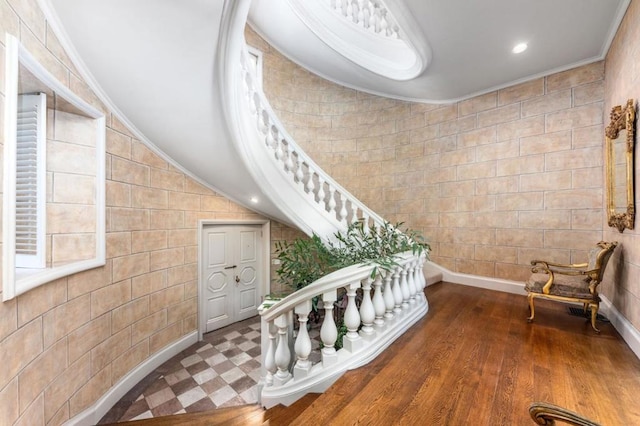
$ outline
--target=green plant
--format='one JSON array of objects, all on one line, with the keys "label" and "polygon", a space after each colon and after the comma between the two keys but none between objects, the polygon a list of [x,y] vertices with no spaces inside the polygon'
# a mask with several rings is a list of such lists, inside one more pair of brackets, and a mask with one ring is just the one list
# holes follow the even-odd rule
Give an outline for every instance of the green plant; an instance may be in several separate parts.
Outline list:
[{"label": "green plant", "polygon": [[305,239],[299,238],[291,242],[276,242],[276,252],[281,265],[277,272],[280,282],[293,290],[297,290],[334,271],[355,264],[374,265],[371,275],[374,279],[380,270],[390,271],[397,266],[397,254],[407,251],[411,251],[416,255],[429,251],[429,245],[424,242],[424,238],[416,231],[407,229],[401,230],[402,222],[392,226],[388,221],[379,227],[371,226],[367,228],[361,220],[351,224],[345,233],[337,232],[332,241],[325,242],[317,235]]}]

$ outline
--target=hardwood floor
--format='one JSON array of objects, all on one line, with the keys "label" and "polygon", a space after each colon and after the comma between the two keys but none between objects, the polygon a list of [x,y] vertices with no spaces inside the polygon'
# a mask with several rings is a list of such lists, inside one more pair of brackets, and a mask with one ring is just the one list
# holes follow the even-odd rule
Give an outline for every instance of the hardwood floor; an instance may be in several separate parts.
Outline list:
[{"label": "hardwood floor", "polygon": [[285,424],[458,425],[534,425],[528,414],[528,406],[535,401],[543,401],[567,408],[603,425],[640,425],[640,405],[634,397],[640,395],[640,362],[609,323],[599,323],[601,334],[595,334],[587,320],[568,314],[567,305],[545,301],[536,302],[536,321],[527,324],[528,309],[525,297],[441,282],[426,289],[430,309],[426,316],[369,365],[347,373],[325,393],[295,407],[272,409],[261,414],[253,411],[245,424]]}]

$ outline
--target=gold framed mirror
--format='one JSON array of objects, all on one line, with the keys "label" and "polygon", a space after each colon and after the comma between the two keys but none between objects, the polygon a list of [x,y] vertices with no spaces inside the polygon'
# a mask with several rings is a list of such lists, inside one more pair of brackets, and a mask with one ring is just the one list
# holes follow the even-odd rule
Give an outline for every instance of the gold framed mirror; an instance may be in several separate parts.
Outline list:
[{"label": "gold framed mirror", "polygon": [[606,182],[608,225],[616,228],[622,233],[625,229],[633,229],[635,218],[633,164],[634,141],[635,103],[633,99],[629,99],[624,107],[620,105],[613,107],[610,116],[610,124],[605,128],[606,144]]}]

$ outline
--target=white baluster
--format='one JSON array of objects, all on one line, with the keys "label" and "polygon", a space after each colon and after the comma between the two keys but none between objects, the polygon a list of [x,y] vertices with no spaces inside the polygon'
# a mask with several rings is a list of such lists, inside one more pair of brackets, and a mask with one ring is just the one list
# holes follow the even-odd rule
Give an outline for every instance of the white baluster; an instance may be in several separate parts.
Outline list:
[{"label": "white baluster", "polygon": [[362,288],[363,292],[363,297],[360,308],[360,319],[363,325],[360,331],[361,336],[367,338],[374,336],[374,331],[372,326],[374,322],[376,315],[373,303],[371,297],[371,283],[373,281],[370,276],[363,280],[363,284]]},{"label": "white baluster", "polygon": [[418,271],[418,275],[420,282],[422,290],[426,287],[426,280],[424,274],[423,267],[424,269],[424,264],[426,261],[426,254],[422,254],[420,260]]},{"label": "white baluster", "polygon": [[402,309],[402,305],[403,297],[402,291],[400,287],[400,268],[398,267],[394,269],[392,277],[393,277],[392,286],[392,290],[394,298],[394,313],[400,313]]},{"label": "white baluster", "polygon": [[363,8],[364,0],[358,0],[357,5],[358,10],[357,13],[357,22],[359,26],[364,27],[364,12]]},{"label": "white baluster", "polygon": [[276,141],[275,139],[275,144],[274,149],[275,147],[274,153],[275,157],[277,160],[281,160],[283,156],[283,152],[282,147],[284,140],[277,139]]},{"label": "white baluster", "polygon": [[318,193],[317,191],[318,202],[322,207],[326,209],[325,201],[325,197],[326,195],[324,189],[324,180],[319,174],[318,176]]},{"label": "white baluster", "polygon": [[301,160],[299,153],[296,157],[295,170],[295,178],[297,182],[302,183],[303,183],[304,174],[303,169],[303,164]]},{"label": "white baluster", "polygon": [[407,272],[406,268],[407,266],[406,264],[400,267],[400,289],[402,293],[402,309],[408,309],[409,305],[410,293],[408,286],[407,277]]},{"label": "white baluster", "polygon": [[335,191],[335,187],[334,189],[331,185],[328,185],[329,193],[329,197],[327,205],[328,211],[332,215],[335,211],[336,203],[334,195]]},{"label": "white baluster", "polygon": [[272,321],[267,324],[268,332],[268,347],[265,355],[264,366],[267,372],[265,380],[265,384],[269,386],[273,384],[273,377],[277,370],[277,367],[275,362],[276,340],[276,328]]},{"label": "white baluster", "polygon": [[276,318],[274,322],[277,329],[277,344],[275,354],[275,363],[277,367],[277,371],[274,377],[274,385],[282,385],[291,379],[291,374],[288,369],[291,360],[291,356],[287,336],[288,326],[287,315],[283,314]]},{"label": "white baluster", "polygon": [[308,173],[307,171],[308,176],[305,188],[308,194],[312,194],[313,196],[314,190],[314,174],[311,168],[309,166],[308,168]]},{"label": "white baluster", "polygon": [[291,149],[289,142],[285,144],[283,144],[284,148],[284,170],[288,172],[293,171],[293,165]]},{"label": "white baluster", "polygon": [[413,260],[407,263],[407,282],[410,295],[409,304],[415,304],[416,302],[417,290],[414,279],[414,275],[415,268],[417,264],[417,260]]},{"label": "white baluster", "polygon": [[265,139],[265,143],[268,148],[273,149],[275,142],[274,136],[273,133],[273,129],[271,129],[271,130],[267,132]]},{"label": "white baluster", "polygon": [[384,324],[385,304],[382,292],[382,274],[378,273],[373,284],[374,288],[373,304],[375,313],[375,318],[374,323],[376,327],[382,327]]},{"label": "white baluster", "polygon": [[322,354],[322,361],[324,368],[335,364],[338,360],[335,348],[334,346],[338,335],[338,331],[333,316],[334,303],[337,299],[337,294],[336,289],[330,292],[324,293],[322,298],[325,311],[324,319],[320,331],[320,335],[323,345],[321,352]]},{"label": "white baluster", "polygon": [[352,202],[350,202],[351,208],[351,223],[354,224],[358,222],[359,220],[358,214],[358,209],[356,205]]},{"label": "white baluster", "polygon": [[341,222],[345,221],[346,218],[348,213],[346,206],[346,198],[345,194],[339,193],[340,203],[341,201],[341,207],[338,214],[338,220]]},{"label": "white baluster", "polygon": [[392,279],[392,271],[386,271],[384,277],[384,288],[383,297],[385,304],[385,313],[384,317],[387,319],[392,319],[394,316],[394,312],[395,300],[393,292],[391,285]]},{"label": "white baluster", "polygon": [[343,348],[352,353],[358,350],[362,345],[362,340],[357,332],[360,325],[360,316],[356,304],[356,291],[360,286],[359,281],[351,284],[346,288],[347,306],[344,315],[344,323],[347,329],[347,333],[343,338]]},{"label": "white baluster", "polygon": [[296,363],[294,367],[294,378],[301,378],[307,376],[311,368],[311,363],[308,358],[312,349],[311,341],[307,329],[308,315],[311,310],[311,300],[307,300],[294,308],[295,313],[298,315],[299,327],[298,334],[295,342],[294,349],[296,356]]}]

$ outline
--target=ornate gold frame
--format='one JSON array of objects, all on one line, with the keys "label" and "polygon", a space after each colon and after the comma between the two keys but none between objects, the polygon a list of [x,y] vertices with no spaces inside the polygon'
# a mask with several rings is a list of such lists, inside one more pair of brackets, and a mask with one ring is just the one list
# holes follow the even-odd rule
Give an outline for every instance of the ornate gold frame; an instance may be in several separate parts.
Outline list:
[{"label": "ornate gold frame", "polygon": [[[608,225],[616,228],[622,233],[625,228],[630,229],[634,228],[635,211],[634,196],[634,181],[633,174],[634,168],[633,161],[634,141],[635,103],[633,99],[629,99],[623,109],[620,105],[613,107],[610,116],[610,124],[605,128],[606,144],[606,181]],[[621,130],[626,130],[625,152],[626,160],[626,193],[627,205],[626,212],[617,212],[615,204],[615,167],[614,146]]]}]

